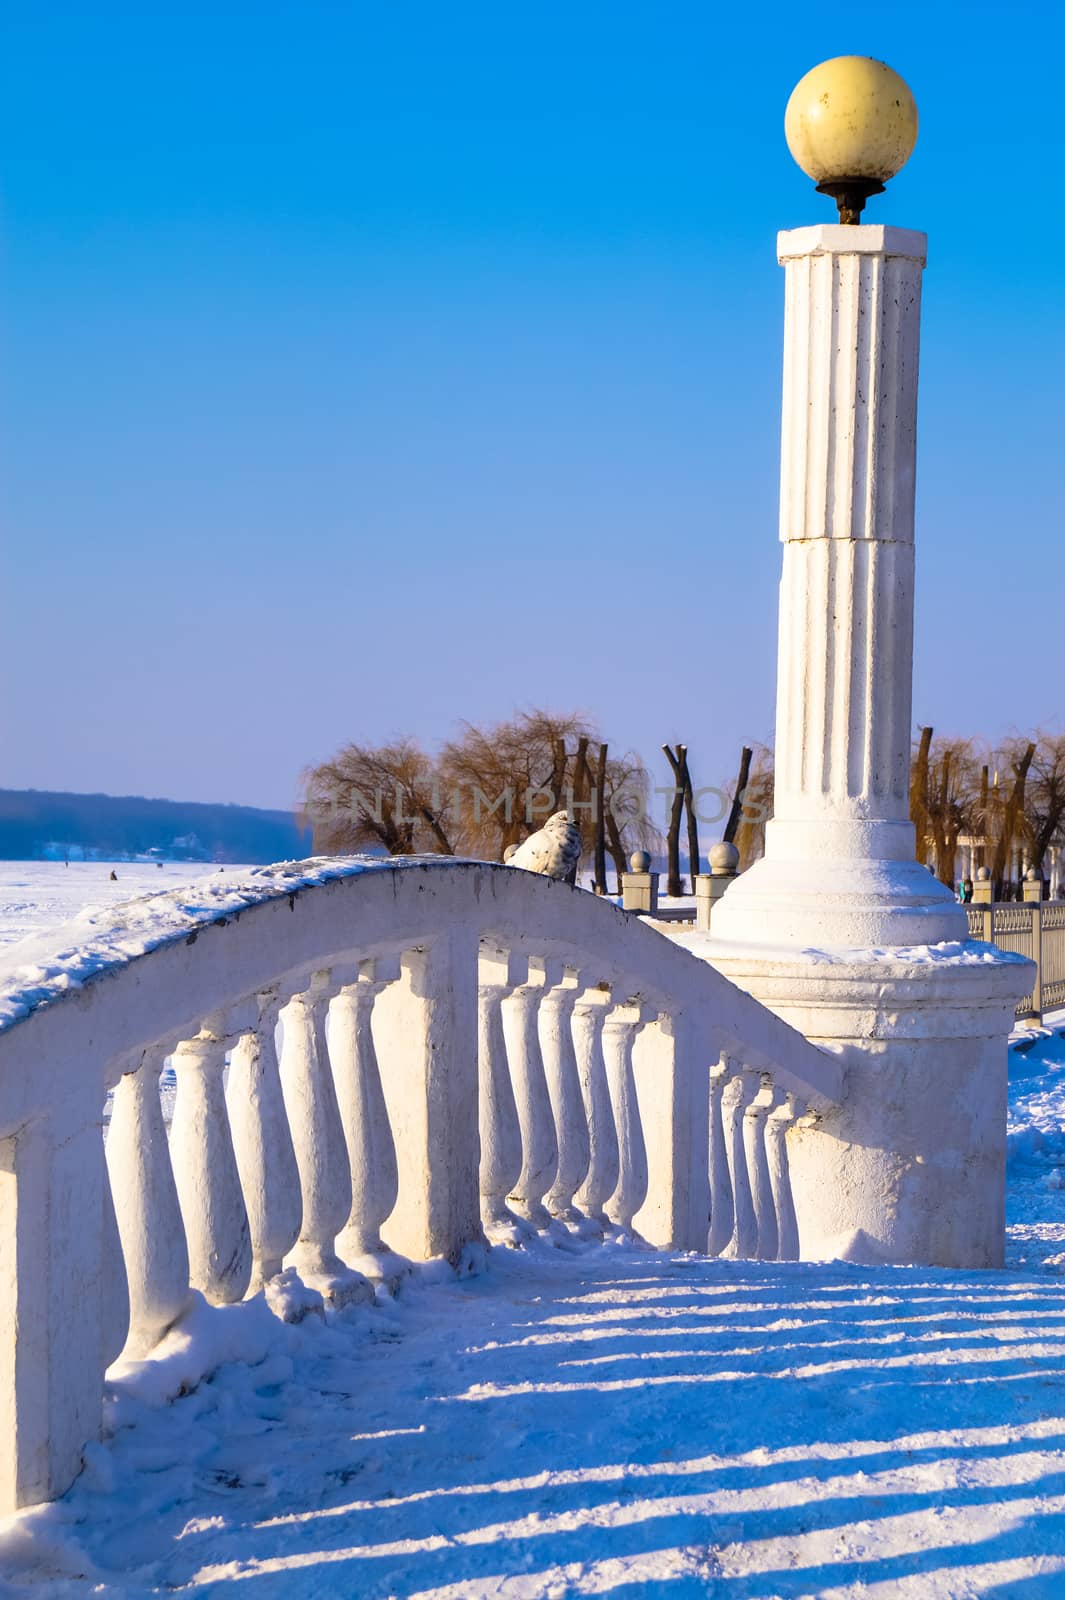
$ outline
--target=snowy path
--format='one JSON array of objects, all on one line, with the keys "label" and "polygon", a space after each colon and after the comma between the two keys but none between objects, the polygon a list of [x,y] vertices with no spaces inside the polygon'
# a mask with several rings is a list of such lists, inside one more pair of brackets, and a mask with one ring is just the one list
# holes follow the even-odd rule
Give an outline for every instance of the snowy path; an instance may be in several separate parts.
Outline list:
[{"label": "snowy path", "polygon": [[264,1600],[343,1596],[723,1595],[1058,1596],[1065,1592],[1065,1285],[1048,1278],[825,1266],[753,1267],[611,1248],[501,1257],[483,1277],[408,1289],[396,1308],[354,1314],[348,1326],[282,1328],[254,1306],[223,1314],[259,1366],[225,1365],[197,1389],[160,1410],[125,1396],[113,1421],[123,1425],[64,1503],[24,1518],[7,1551],[43,1561],[8,1593],[143,1595],[178,1590]]}]

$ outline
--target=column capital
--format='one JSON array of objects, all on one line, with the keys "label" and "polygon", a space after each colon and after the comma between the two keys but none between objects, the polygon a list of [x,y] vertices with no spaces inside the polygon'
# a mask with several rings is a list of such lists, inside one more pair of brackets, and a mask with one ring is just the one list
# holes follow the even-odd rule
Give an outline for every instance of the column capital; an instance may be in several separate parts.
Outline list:
[{"label": "column capital", "polygon": [[927,259],[927,237],[923,232],[884,225],[847,226],[836,224],[816,224],[779,232],[777,236],[777,256],[781,265],[793,259],[822,255],[876,255],[906,258],[924,266]]}]

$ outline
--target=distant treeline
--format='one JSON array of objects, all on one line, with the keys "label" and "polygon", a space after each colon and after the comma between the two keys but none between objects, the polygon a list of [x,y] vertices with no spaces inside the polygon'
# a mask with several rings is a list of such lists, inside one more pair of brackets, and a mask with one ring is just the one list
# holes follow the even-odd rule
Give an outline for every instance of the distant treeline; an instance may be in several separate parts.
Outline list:
[{"label": "distant treeline", "polygon": [[0,790],[0,859],[124,859],[151,853],[168,860],[181,859],[249,863],[264,863],[307,856],[311,848],[310,830],[299,827],[293,814],[235,805],[192,803],[134,797],[38,791]]}]

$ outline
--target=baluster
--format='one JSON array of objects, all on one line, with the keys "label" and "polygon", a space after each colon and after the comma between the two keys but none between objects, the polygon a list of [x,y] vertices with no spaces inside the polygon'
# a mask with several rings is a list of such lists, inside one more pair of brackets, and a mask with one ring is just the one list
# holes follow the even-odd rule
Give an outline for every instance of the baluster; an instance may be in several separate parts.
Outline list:
[{"label": "baluster", "polygon": [[604,1207],[617,1186],[619,1171],[619,1150],[603,1050],[603,1036],[607,1014],[614,1001],[609,986],[603,984],[581,994],[575,1004],[571,1026],[581,1090],[589,1133],[589,1163],[586,1177],[574,1197],[576,1204],[598,1231],[610,1226]]},{"label": "baluster", "polygon": [[769,1115],[766,1126],[769,1171],[776,1217],[778,1241],[777,1260],[799,1260],[799,1237],[791,1186],[786,1137],[788,1129],[798,1117],[804,1114],[805,1108],[793,1093],[787,1093]]},{"label": "baluster", "polygon": [[551,1227],[551,1218],[542,1201],[557,1176],[558,1150],[554,1120],[539,1040],[538,1013],[545,991],[561,979],[561,963],[534,957],[529,959],[527,980],[511,989],[501,1002],[502,1024],[522,1139],[523,1166],[508,1198],[520,1216],[541,1230]]},{"label": "baluster", "polygon": [[159,1081],[164,1055],[162,1046],[144,1050],[139,1067],[121,1077],[115,1087],[106,1147],[106,1158],[129,1294],[129,1326],[122,1356],[132,1360],[145,1356],[187,1308],[190,1302],[189,1254],[161,1106]]},{"label": "baluster", "polygon": [[130,1321],[129,1295],[115,1208],[109,1178],[105,1178],[103,1189],[101,1298],[102,1370],[106,1371],[122,1352],[128,1336]]},{"label": "baluster", "polygon": [[588,1172],[590,1156],[588,1121],[582,1096],[572,1028],[575,1006],[583,987],[579,972],[571,967],[566,967],[559,982],[544,995],[538,1014],[539,1039],[554,1120],[558,1150],[556,1178],[546,1197],[546,1205],[552,1216],[576,1227],[578,1232],[586,1231],[588,1221],[573,1203],[575,1193]]},{"label": "baluster", "polygon": [[532,1230],[507,1206],[507,1197],[518,1182],[523,1168],[522,1135],[508,1057],[502,1014],[502,1002],[507,995],[528,976],[528,965],[521,957],[482,944],[479,962],[479,1102],[481,1218],[489,1241],[519,1246]]},{"label": "baluster", "polygon": [[226,1091],[226,1102],[236,1161],[248,1214],[253,1266],[248,1295],[259,1292],[269,1280],[281,1272],[284,1258],[299,1237],[302,1209],[299,1174],[282,1093],[275,1035],[280,1010],[285,1001],[276,987],[258,993],[255,1004],[257,1016],[255,1026],[241,1033],[231,1054]]},{"label": "baluster", "polygon": [[747,1168],[751,1184],[756,1224],[755,1256],[760,1260],[777,1260],[778,1243],[776,1214],[768,1162],[766,1143],[767,1119],[774,1104],[774,1093],[771,1079],[768,1074],[762,1074],[758,1092],[744,1114],[743,1133]]},{"label": "baluster", "polygon": [[632,1062],[633,1042],[637,1031],[655,1014],[635,1000],[614,1007],[607,1017],[603,1034],[603,1050],[606,1073],[618,1142],[619,1164],[618,1182],[606,1205],[608,1219],[625,1234],[631,1232],[632,1218],[646,1198],[648,1186],[647,1158],[641,1123]]},{"label": "baluster", "polygon": [[223,1021],[209,1018],[196,1037],[181,1042],[171,1056],[177,1082],[169,1151],[184,1225],[191,1284],[216,1304],[241,1300],[250,1282],[252,1263],[248,1221],[225,1105],[223,1082],[226,1050]]},{"label": "baluster", "polygon": [[730,1243],[734,1225],[734,1211],[732,1185],[727,1152],[727,1141],[723,1115],[723,1092],[731,1077],[733,1069],[727,1055],[722,1054],[717,1064],[710,1070],[710,1127],[709,1150],[710,1194],[710,1225],[706,1251],[712,1256],[721,1255]]},{"label": "baluster", "polygon": [[760,1087],[758,1078],[749,1068],[741,1066],[726,1086],[722,1100],[722,1108],[733,1200],[734,1218],[732,1237],[724,1253],[732,1259],[753,1259],[757,1249],[757,1220],[754,1208],[744,1146],[744,1116]]},{"label": "baluster", "polygon": [[366,959],[360,963],[356,981],[342,986],[329,1011],[329,1047],[340,1114],[347,1145],[351,1178],[352,1199],[349,1217],[336,1242],[340,1257],[370,1277],[394,1283],[410,1265],[389,1250],[381,1236],[381,1227],[396,1205],[398,1194],[398,1165],[372,1032],[372,1013],[377,997],[400,976],[399,957]]},{"label": "baluster", "polygon": [[335,1252],[335,1240],[350,1215],[352,1193],[347,1150],[327,1046],[326,1015],[334,990],[331,969],[316,970],[306,990],[293,996],[281,1013],[282,1033],[280,1077],[302,1193],[302,1218],[298,1240],[285,1260],[297,1269],[302,1279],[332,1304],[340,1306],[373,1299],[373,1287],[364,1276],[346,1267]]}]

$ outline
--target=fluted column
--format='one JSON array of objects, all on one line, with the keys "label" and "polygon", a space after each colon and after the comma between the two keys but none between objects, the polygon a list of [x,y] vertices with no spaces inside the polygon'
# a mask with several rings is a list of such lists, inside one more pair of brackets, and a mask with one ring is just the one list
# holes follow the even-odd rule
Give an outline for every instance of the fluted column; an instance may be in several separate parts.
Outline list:
[{"label": "fluted column", "polygon": [[920,302],[926,238],[918,233],[890,227],[826,225],[782,232],[777,245],[786,274],[780,533],[784,546],[779,618],[774,819],[767,826],[765,858],[732,884],[714,911],[718,939],[860,945],[932,942],[966,936],[965,920],[951,894],[917,863],[908,806],[911,719],[916,421]]}]

